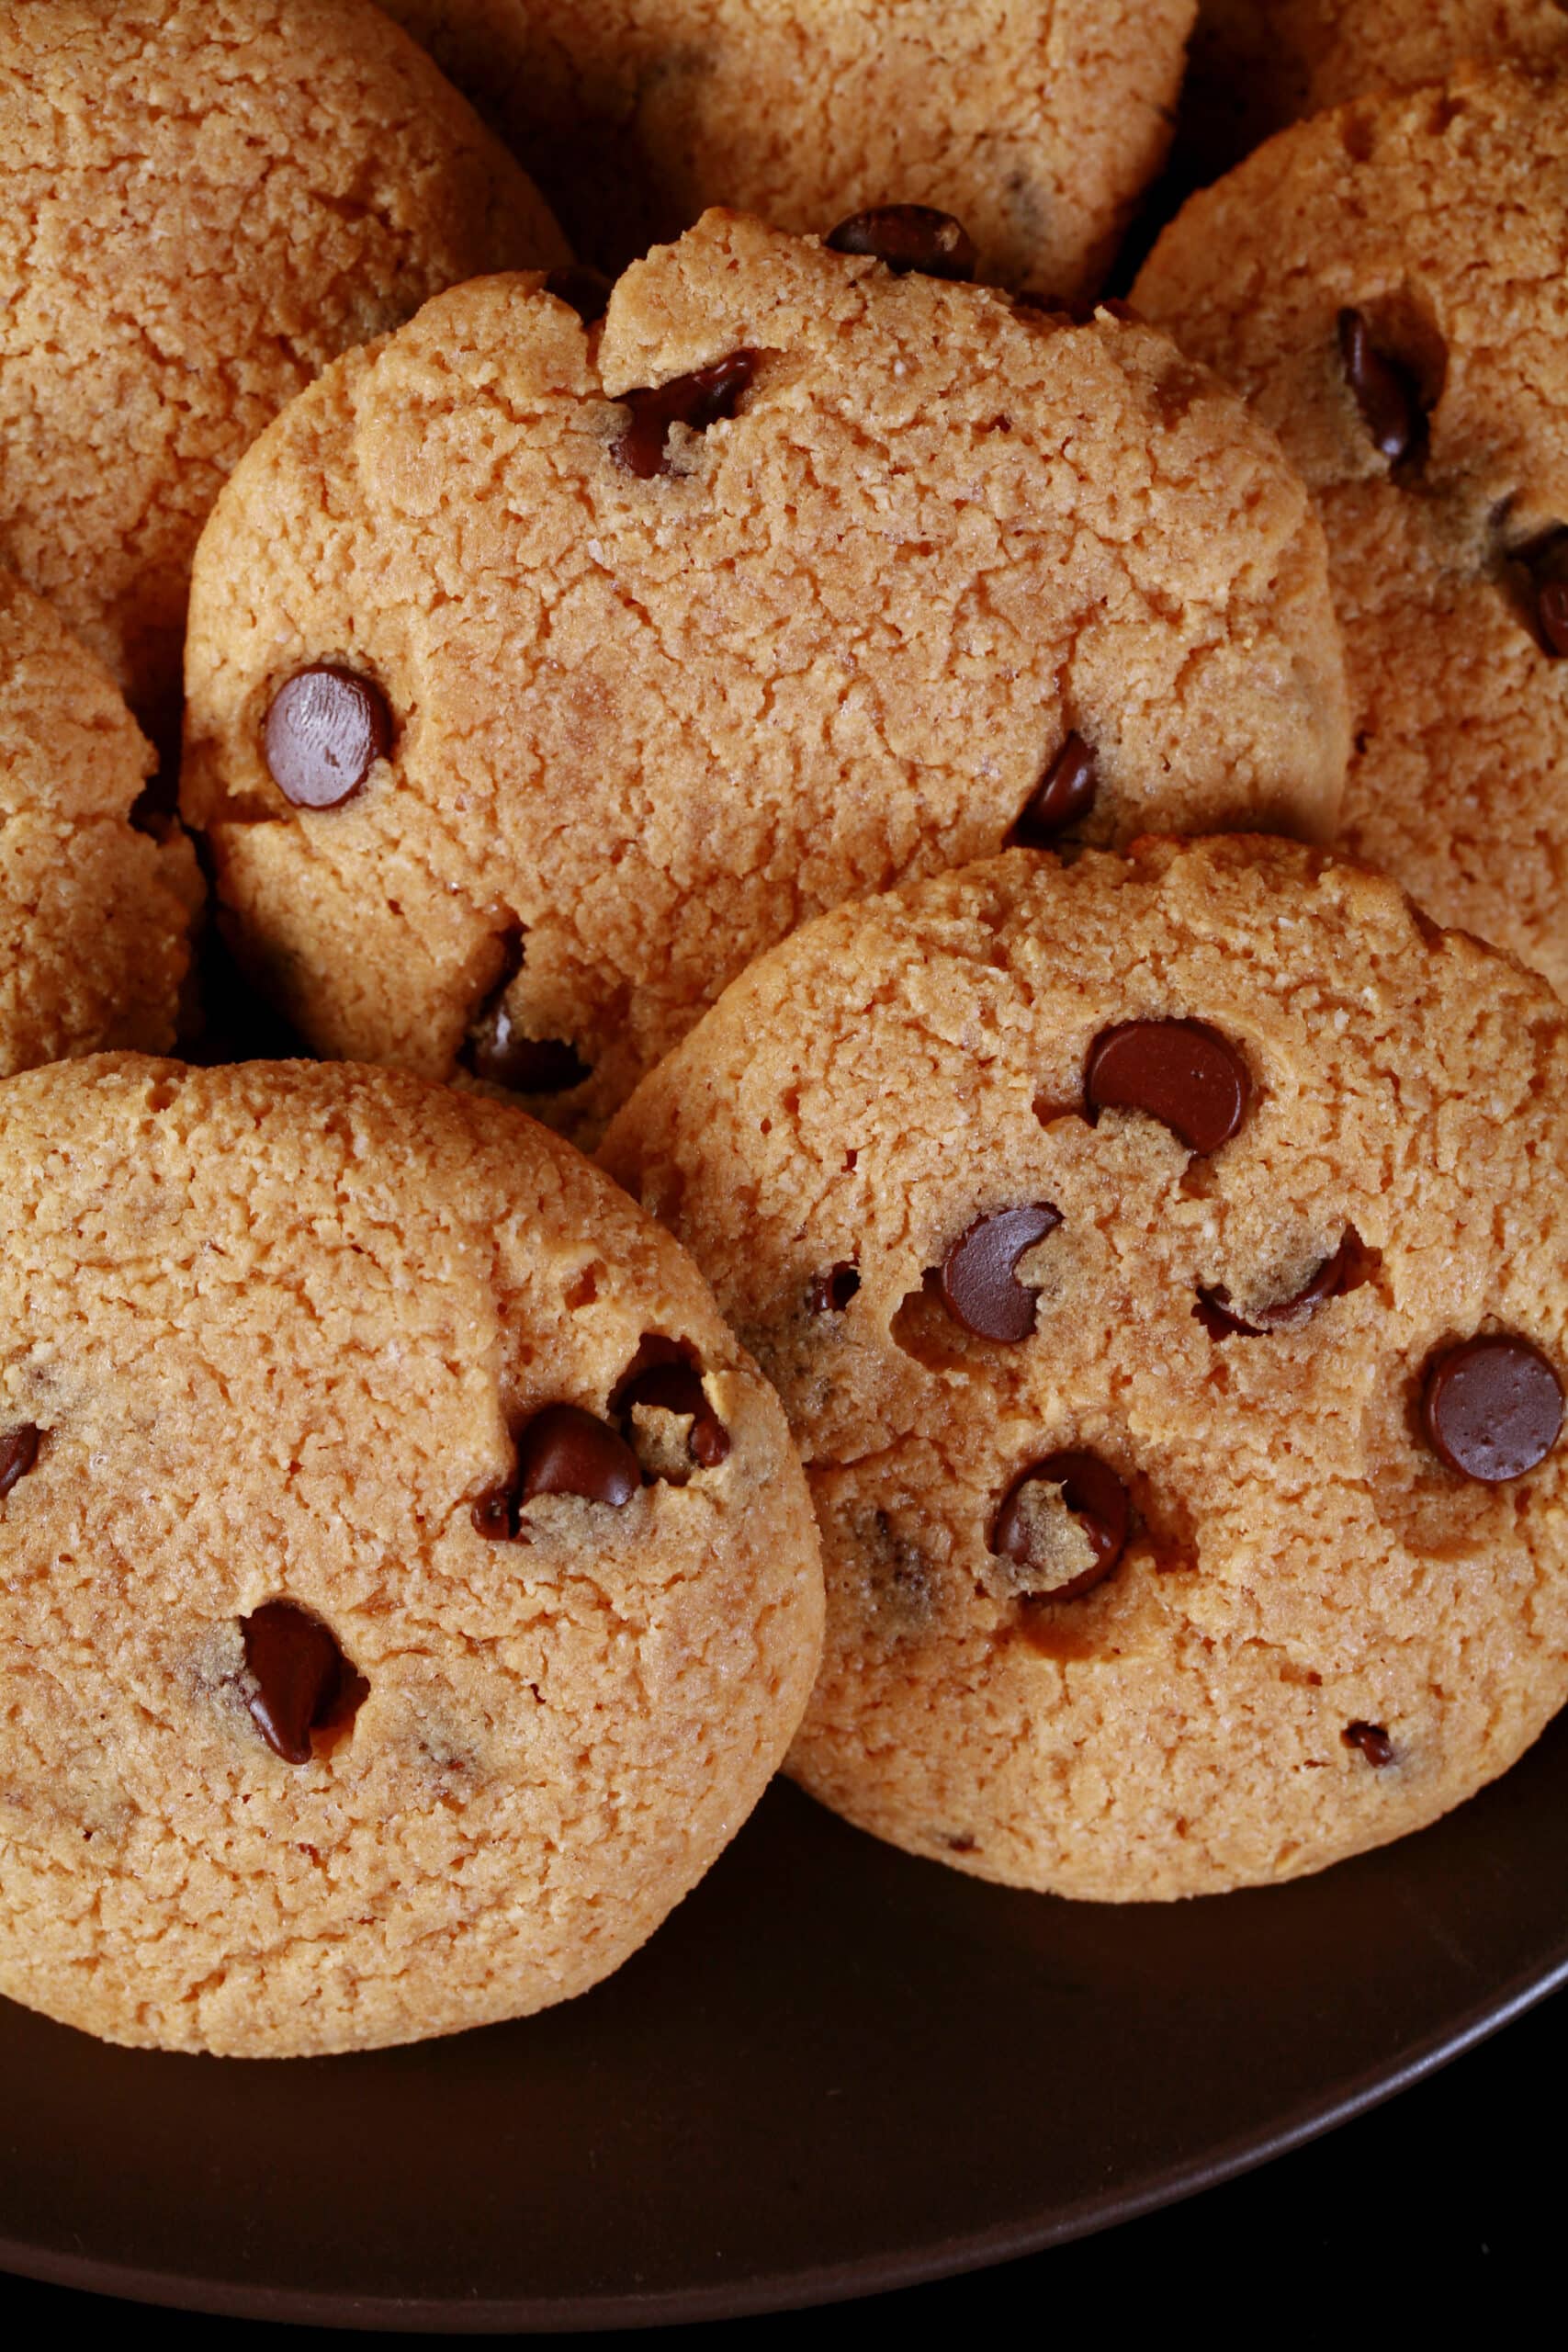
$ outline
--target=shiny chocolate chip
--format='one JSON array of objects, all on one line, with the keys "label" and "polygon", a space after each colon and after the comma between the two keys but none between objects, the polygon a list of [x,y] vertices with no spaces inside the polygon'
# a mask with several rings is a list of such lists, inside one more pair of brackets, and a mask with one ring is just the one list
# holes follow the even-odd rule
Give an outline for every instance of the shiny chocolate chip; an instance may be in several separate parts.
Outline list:
[{"label": "shiny chocolate chip", "polygon": [[1393,1743],[1385,1727],[1359,1720],[1347,1724],[1341,1735],[1342,1744],[1359,1752],[1370,1765],[1381,1769],[1390,1765],[1393,1759]]},{"label": "shiny chocolate chip", "polygon": [[0,1436],[0,1498],[7,1496],[22,1478],[34,1467],[39,1453],[40,1431],[34,1424],[24,1424],[14,1427]]},{"label": "shiny chocolate chip", "polygon": [[475,1532],[488,1541],[513,1541],[517,1533],[514,1517],[514,1498],[511,1487],[503,1485],[488,1489],[472,1504],[470,1517]]},{"label": "shiny chocolate chip", "polygon": [[1230,1306],[1230,1293],[1224,1285],[1200,1286],[1194,1313],[1215,1340],[1233,1336],[1258,1337],[1288,1325],[1304,1321],[1322,1305],[1363,1285],[1376,1261],[1375,1254],[1368,1250],[1354,1229],[1348,1227],[1337,1248],[1296,1293],[1287,1299],[1254,1308],[1249,1320],[1239,1317]]},{"label": "shiny chocolate chip", "polygon": [[[992,1531],[989,1548],[1021,1570],[1017,1585],[1023,1593],[1059,1601],[1084,1594],[1110,1575],[1122,1557],[1130,1526],[1130,1501],[1124,1486],[1106,1463],[1089,1452],[1064,1451],[1032,1464],[1018,1476],[1004,1500]],[[1090,1563],[1077,1574],[1064,1574],[1062,1560],[1052,1556],[1052,1489],[1059,1489],[1061,1500],[1087,1541]]]},{"label": "shiny chocolate chip", "polygon": [[241,1621],[245,1663],[253,1684],[246,1697],[250,1712],[265,1740],[282,1759],[295,1766],[310,1762],[310,1733],[330,1718],[352,1671],[330,1629],[318,1619],[288,1601],[269,1601]]},{"label": "shiny chocolate chip", "polygon": [[658,387],[630,390],[620,397],[630,413],[627,425],[615,447],[619,464],[639,480],[649,480],[666,469],[667,438],[671,426],[678,423],[698,433],[734,416],[738,403],[752,382],[760,356],[755,351],[742,349],[699,369]]},{"label": "shiny chocolate chip", "polygon": [[269,705],[264,728],[264,752],[271,776],[292,805],[316,811],[340,806],[360,790],[376,762],[389,756],[393,732],[390,713],[384,695],[374,683],[342,666],[315,663],[295,673],[276,691]]},{"label": "shiny chocolate chip", "polygon": [[858,1268],[852,1261],[839,1261],[830,1269],[815,1276],[808,1286],[807,1299],[808,1310],[814,1314],[843,1313],[862,1285]]},{"label": "shiny chocolate chip", "polygon": [[547,275],[544,290],[565,303],[575,311],[584,325],[592,325],[605,314],[612,290],[611,280],[598,270],[581,263],[557,266]]},{"label": "shiny chocolate chip", "polygon": [[502,975],[476,1013],[457,1060],[479,1079],[523,1094],[558,1094],[582,1083],[591,1073],[571,1045],[562,1040],[535,1038],[523,1035],[507,1003],[507,994],[524,964],[524,933],[520,927],[506,938]]},{"label": "shiny chocolate chip", "polygon": [[1392,465],[1400,462],[1419,444],[1426,427],[1416,383],[1404,368],[1374,347],[1369,322],[1359,311],[1345,308],[1338,314],[1338,342],[1345,374],[1374,447]]},{"label": "shiny chocolate chip", "polygon": [[1014,823],[1010,839],[1020,846],[1050,847],[1070,825],[1088,815],[1094,804],[1099,786],[1095,754],[1076,731],[1069,733],[1042,781]]},{"label": "shiny chocolate chip", "polygon": [[921,205],[897,204],[866,209],[841,221],[824,241],[829,248],[840,254],[875,257],[897,274],[917,273],[953,281],[972,280],[976,265],[976,246],[957,219],[941,210]]},{"label": "shiny chocolate chip", "polygon": [[1019,1283],[1016,1271],[1020,1258],[1060,1226],[1061,1215],[1051,1204],[1039,1203],[998,1211],[976,1220],[947,1251],[940,1275],[942,1301],[955,1320],[976,1336],[1013,1344],[1027,1339],[1032,1330],[1038,1289]]},{"label": "shiny chocolate chip", "polygon": [[1433,1448],[1447,1465],[1466,1477],[1486,1484],[1501,1484],[1531,1471],[1553,1450],[1562,1430],[1564,1395],[1559,1375],[1546,1357],[1528,1340],[1509,1334],[1479,1335],[1444,1352],[1428,1367],[1422,1402],[1423,1422]]},{"label": "shiny chocolate chip", "polygon": [[1251,1087],[1247,1066],[1237,1049],[1208,1023],[1187,1020],[1143,1021],[1122,1023],[1100,1033],[1090,1048],[1084,1089],[1092,1114],[1114,1107],[1140,1111],[1164,1124],[1194,1153],[1211,1155],[1238,1132],[1250,1103]]},{"label": "shiny chocolate chip", "polygon": [[641,1486],[640,1470],[635,1455],[616,1430],[587,1410],[560,1403],[545,1408],[527,1423],[519,1439],[517,1452],[518,1498],[522,1504],[544,1495],[569,1495],[620,1509],[631,1500]]}]

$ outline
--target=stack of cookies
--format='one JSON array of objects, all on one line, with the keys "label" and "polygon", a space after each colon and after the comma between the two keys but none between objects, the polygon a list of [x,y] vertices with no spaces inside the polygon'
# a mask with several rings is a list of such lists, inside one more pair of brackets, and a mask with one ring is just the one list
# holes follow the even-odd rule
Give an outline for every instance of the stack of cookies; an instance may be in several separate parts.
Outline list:
[{"label": "stack of cookies", "polygon": [[[0,1990],[114,2041],[262,2056],[370,2047],[526,2013],[596,1983],[642,1941],[716,1857],[781,1764],[838,1813],[916,1853],[1021,1887],[1118,1902],[1273,1883],[1419,1827],[1507,1767],[1568,1697],[1568,1012],[1567,392],[1568,54],[1523,5],[1470,64],[1473,8],[1424,9],[1387,66],[1346,0],[1206,6],[1181,169],[1235,167],[1169,221],[1125,302],[1096,300],[1168,144],[1192,1],[1041,0],[1009,16],[863,4],[822,13],[474,0],[35,0],[0,23]],[[223,964],[299,1041],[295,1060],[243,1060]],[[1236,100],[1260,21],[1296,66]]]}]

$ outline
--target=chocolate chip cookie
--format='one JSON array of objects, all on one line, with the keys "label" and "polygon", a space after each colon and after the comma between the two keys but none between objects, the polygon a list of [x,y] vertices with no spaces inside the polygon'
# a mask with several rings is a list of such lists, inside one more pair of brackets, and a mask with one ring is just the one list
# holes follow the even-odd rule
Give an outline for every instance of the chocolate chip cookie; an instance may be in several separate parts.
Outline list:
[{"label": "chocolate chip cookie", "polygon": [[1325,835],[1336,822],[1346,739],[1340,659],[1318,529],[1297,480],[1238,401],[1146,328],[1104,311],[1087,326],[951,279],[952,223],[900,217],[894,267],[717,212],[622,277],[601,322],[581,283],[500,277],[443,296],[389,341],[332,368],[246,455],[203,535],[193,585],[184,798],[260,971],[289,1016],[322,1052],[513,1088],[549,1120],[587,1139],[748,959],[828,904],[1025,839],[1119,842],[1140,832],[1247,826]]},{"label": "chocolate chip cookie", "polygon": [[534,187],[412,41],[363,0],[30,0],[0,12],[0,549],[105,661],[161,746],[175,741],[188,563],[201,523],[231,466],[265,424],[334,356],[403,320],[437,289],[487,269],[562,262],[567,249]]},{"label": "chocolate chip cookie", "polygon": [[154,757],[103,666],[69,632],[51,607],[0,567],[0,1078],[35,1065],[117,1046],[166,1051],[175,1042],[181,994],[189,962],[188,930],[202,894],[192,847],[177,828],[152,814],[147,788]]},{"label": "chocolate chip cookie", "polygon": [[1404,883],[1438,917],[1509,948],[1568,988],[1568,79],[1499,67],[1407,96],[1360,101],[1282,134],[1217,187],[1193,198],[1161,240],[1134,288],[1137,302],[1248,395],[1258,416],[1274,426],[1314,492],[1327,535],[1357,730],[1346,797],[1345,842]]},{"label": "chocolate chip cookie", "polygon": [[1439,933],[1384,878],[1295,845],[1238,837],[1058,860],[1021,851],[822,918],[751,968],[623,1109],[603,1158],[694,1250],[732,1323],[778,1384],[808,1469],[829,1577],[828,1657],[791,1764],[807,1787],[853,1820],[909,1849],[998,1880],[1102,1899],[1174,1896],[1293,1877],[1426,1824],[1509,1765],[1568,1695],[1568,1013],[1540,980],[1462,934]]},{"label": "chocolate chip cookie", "polygon": [[538,175],[581,253],[613,271],[684,229],[713,203],[745,209],[790,230],[825,233],[840,217],[901,199],[956,212],[974,233],[982,277],[1078,297],[1099,286],[1138,195],[1157,172],[1168,146],[1194,0],[1015,0],[1015,6],[954,8],[940,0],[848,0],[802,6],[768,0],[388,0],[389,12],[415,33]]},{"label": "chocolate chip cookie", "polygon": [[594,1169],[511,1108],[390,1074],[294,1063],[196,1071],[136,1057],[107,1057],[27,1074],[0,1089],[0,1991],[117,2041],[259,2056],[391,2044],[534,2010],[594,1984],[644,1940],[737,1830],[780,1758],[807,1698],[820,1645],[821,1584],[809,1504],[776,1399],[728,1334],[691,1261]]}]

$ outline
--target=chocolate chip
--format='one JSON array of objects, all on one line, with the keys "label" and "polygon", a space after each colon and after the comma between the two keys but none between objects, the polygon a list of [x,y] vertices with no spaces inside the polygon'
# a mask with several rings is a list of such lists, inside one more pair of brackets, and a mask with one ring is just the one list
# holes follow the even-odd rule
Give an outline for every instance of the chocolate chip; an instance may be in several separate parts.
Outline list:
[{"label": "chocolate chip", "polygon": [[518,1531],[515,1522],[515,1498],[510,1486],[500,1486],[489,1489],[476,1500],[471,1509],[471,1521],[476,1532],[488,1541],[516,1540]]},{"label": "chocolate chip", "polygon": [[824,241],[829,248],[843,254],[874,256],[897,274],[918,273],[953,281],[966,281],[974,277],[977,252],[959,220],[942,211],[921,205],[903,204],[869,209],[842,220]]},{"label": "chocolate chip", "polygon": [[295,673],[277,689],[269,705],[264,729],[264,755],[274,780],[292,806],[322,810],[343,804],[362,787],[375,763],[389,755],[393,729],[386,698],[372,682],[342,666],[316,663]]},{"label": "chocolate chip", "polygon": [[732,1440],[705,1393],[700,1369],[683,1345],[659,1334],[644,1334],[630,1367],[612,1396],[609,1406],[630,1440],[633,1414],[637,1406],[691,1420],[687,1450],[699,1467],[717,1467],[729,1454]]},{"label": "chocolate chip", "polygon": [[1341,1735],[1343,1744],[1360,1752],[1370,1765],[1380,1769],[1390,1765],[1393,1759],[1393,1743],[1386,1729],[1382,1726],[1358,1720],[1347,1724]]},{"label": "chocolate chip", "polygon": [[[1117,1566],[1125,1547],[1131,1517],[1128,1492],[1110,1466],[1089,1452],[1064,1451],[1032,1464],[1015,1481],[1000,1509],[990,1538],[991,1552],[1012,1561],[1024,1574],[1016,1582],[1021,1594],[1057,1600],[1077,1597],[1101,1582]],[[1059,1489],[1061,1501],[1088,1546],[1089,1563],[1075,1575],[1072,1557],[1065,1557],[1055,1544],[1052,1489]]]},{"label": "chocolate chip", "polygon": [[605,314],[612,290],[611,280],[598,270],[583,264],[570,264],[551,269],[545,279],[545,291],[564,302],[575,311],[584,325],[591,325]]},{"label": "chocolate chip", "polygon": [[737,405],[753,379],[759,358],[756,351],[741,349],[718,361],[658,387],[630,390],[620,397],[631,414],[615,450],[619,463],[639,480],[649,480],[666,469],[666,442],[670,426],[679,423],[698,433],[734,415]]},{"label": "chocolate chip", "polygon": [[518,1498],[523,1504],[541,1495],[564,1494],[620,1509],[640,1489],[641,1479],[637,1458],[615,1429],[584,1409],[561,1403],[543,1409],[525,1427],[518,1442]]},{"label": "chocolate chip", "polygon": [[571,1045],[562,1040],[527,1037],[519,1030],[506,1001],[507,993],[524,964],[524,933],[520,926],[507,937],[502,977],[478,1010],[458,1057],[459,1063],[479,1079],[520,1093],[546,1095],[560,1093],[583,1082],[591,1073]]},{"label": "chocolate chip", "polygon": [[1116,1107],[1141,1111],[1163,1123],[1194,1153],[1212,1154],[1237,1133],[1247,1112],[1251,1091],[1247,1069],[1236,1048],[1209,1024],[1188,1020],[1127,1022],[1100,1033],[1090,1048],[1084,1088],[1092,1113]]},{"label": "chocolate chip", "polygon": [[1049,847],[1069,825],[1089,813],[1097,797],[1098,778],[1095,754],[1075,730],[1069,734],[1037,788],[1015,821],[1010,838],[1019,845]]},{"label": "chocolate chip", "polygon": [[1019,1259],[1062,1224],[1061,1215],[1051,1204],[1040,1203],[996,1212],[975,1221],[948,1250],[941,1271],[942,1296],[951,1316],[976,1336],[1014,1344],[1027,1339],[1032,1330],[1038,1289],[1020,1283],[1015,1273]]},{"label": "chocolate chip", "polygon": [[275,1600],[241,1621],[245,1663],[254,1687],[246,1694],[249,1711],[266,1742],[284,1761],[296,1765],[310,1763],[312,1752],[310,1733],[330,1718],[353,1673],[328,1626],[293,1603]]},{"label": "chocolate chip", "polygon": [[1323,1304],[1363,1285],[1377,1261],[1352,1227],[1347,1229],[1337,1248],[1296,1293],[1285,1300],[1253,1308],[1250,1320],[1236,1315],[1230,1306],[1230,1293],[1224,1285],[1200,1286],[1194,1314],[1215,1340],[1235,1336],[1261,1336],[1284,1325],[1304,1321]]},{"label": "chocolate chip", "polygon": [[1345,374],[1375,448],[1393,465],[1405,458],[1423,437],[1425,421],[1416,385],[1406,370],[1374,347],[1368,321],[1354,309],[1344,309],[1338,314],[1338,341]]},{"label": "chocolate chip", "polygon": [[807,1301],[808,1310],[814,1314],[843,1312],[859,1290],[861,1279],[858,1270],[852,1261],[839,1261],[829,1270],[814,1277],[807,1289]]},{"label": "chocolate chip", "polygon": [[1536,605],[1538,625],[1544,649],[1555,658],[1568,657],[1568,582],[1548,578],[1539,582],[1536,592]]},{"label": "chocolate chip", "polygon": [[1563,1419],[1563,1393],[1559,1375],[1541,1351],[1517,1335],[1479,1335],[1446,1351],[1428,1367],[1422,1403],[1423,1420],[1434,1450],[1451,1469],[1482,1483],[1500,1484],[1535,1468],[1556,1444]]},{"label": "chocolate chip", "polygon": [[40,1438],[40,1430],[31,1423],[15,1427],[0,1437],[0,1499],[8,1495],[22,1477],[33,1468],[37,1459]]}]

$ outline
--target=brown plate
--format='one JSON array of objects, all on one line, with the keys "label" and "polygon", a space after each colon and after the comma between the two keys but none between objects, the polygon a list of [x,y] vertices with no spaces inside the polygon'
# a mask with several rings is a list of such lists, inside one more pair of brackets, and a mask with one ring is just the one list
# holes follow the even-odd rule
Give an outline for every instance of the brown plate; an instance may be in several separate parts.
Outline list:
[{"label": "brown plate", "polygon": [[1258,2162],[1373,2101],[1466,2045],[1568,1975],[1568,1719],[1502,1781],[1430,1831],[1318,1877],[1272,1890],[1157,1907],[1099,1908],[995,1889],[861,1838],[781,1783],[711,1876],[643,1952],[597,1992],[533,2021],[378,2055],[251,2064],[118,2051],[0,2002],[0,2268],[103,2291],[252,2317],[452,2331],[578,2328],[750,2312],[928,2278],[1025,2252],[1145,2210]]}]

